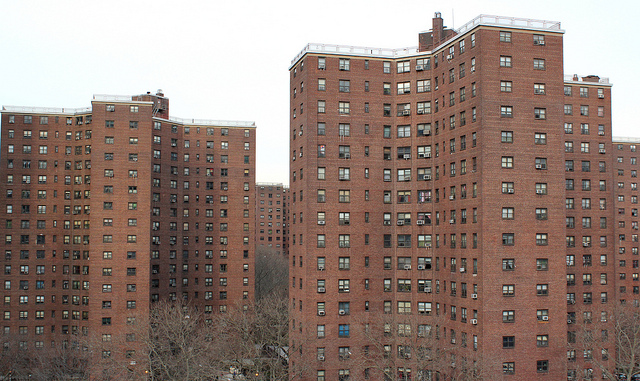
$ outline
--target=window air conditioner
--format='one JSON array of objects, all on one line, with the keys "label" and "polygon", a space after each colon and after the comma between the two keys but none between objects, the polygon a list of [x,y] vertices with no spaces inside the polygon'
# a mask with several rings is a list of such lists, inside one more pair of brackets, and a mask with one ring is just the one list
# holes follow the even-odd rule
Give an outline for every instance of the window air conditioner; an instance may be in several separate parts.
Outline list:
[{"label": "window air conditioner", "polygon": [[454,219],[450,219],[452,220],[449,220],[450,225],[451,224],[455,224],[455,220]]},{"label": "window air conditioner", "polygon": [[549,316],[542,316],[542,321],[548,321],[549,320]]},{"label": "window air conditioner", "polygon": [[325,356],[323,355],[318,355],[318,357],[317,357],[319,361],[325,361]]},{"label": "window air conditioner", "polygon": [[466,271],[464,267],[461,267],[459,270],[460,273],[464,273]]},{"label": "window air conditioner", "polygon": [[318,268],[319,271],[323,271],[325,270],[325,266],[323,265],[319,265]]},{"label": "window air conditioner", "polygon": [[323,220],[319,220],[317,221],[318,225],[325,225],[325,221]]},{"label": "window air conditioner", "polygon": [[508,190],[507,188],[507,193],[510,194],[514,194],[514,190],[513,188],[509,188]]},{"label": "window air conditioner", "polygon": [[401,112],[403,113],[401,114],[405,116],[410,115],[410,110],[404,110]]},{"label": "window air conditioner", "polygon": [[400,226],[404,225],[404,220],[398,220],[397,223],[398,226]]},{"label": "window air conditioner", "polygon": [[455,196],[454,195],[450,195],[449,198],[451,200],[455,200]]},{"label": "window air conditioner", "polygon": [[345,315],[346,313],[346,311],[344,310],[339,310],[339,315]]},{"label": "window air conditioner", "polygon": [[543,164],[537,164],[534,166],[536,167],[534,168],[539,170],[543,168],[542,165]]},{"label": "window air conditioner", "polygon": [[475,300],[478,298],[478,294],[474,293],[472,295],[471,293],[471,298]]},{"label": "window air conditioner", "polygon": [[470,320],[472,325],[476,325],[478,324],[478,320],[476,319],[472,319]]},{"label": "window air conditioner", "polygon": [[540,195],[544,194],[544,191],[540,189],[538,189],[537,191],[536,189],[536,194]]},{"label": "window air conditioner", "polygon": [[411,270],[411,265],[407,264],[404,265],[404,270]]},{"label": "window air conditioner", "polygon": [[407,160],[411,158],[411,155],[409,154],[403,154],[403,159]]},{"label": "window air conditioner", "polygon": [[318,315],[321,316],[325,316],[325,312],[324,310],[320,310],[319,312],[318,310]]},{"label": "window air conditioner", "polygon": [[416,65],[416,71],[423,71],[424,69],[423,65]]},{"label": "window air conditioner", "polygon": [[425,270],[425,266],[423,265],[418,265],[417,268],[419,270]]},{"label": "window air conditioner", "polygon": [[423,220],[417,220],[417,225],[424,225],[425,221]]},{"label": "window air conditioner", "polygon": [[424,175],[424,180],[427,181],[431,180],[431,175]]},{"label": "window air conditioner", "polygon": [[317,293],[325,293],[326,291],[325,287],[319,287],[317,291],[319,292]]}]

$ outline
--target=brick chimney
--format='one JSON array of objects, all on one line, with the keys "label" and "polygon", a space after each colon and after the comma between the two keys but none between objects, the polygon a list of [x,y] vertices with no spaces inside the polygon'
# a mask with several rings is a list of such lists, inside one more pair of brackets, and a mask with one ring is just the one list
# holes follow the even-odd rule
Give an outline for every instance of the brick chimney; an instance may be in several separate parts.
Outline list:
[{"label": "brick chimney", "polygon": [[440,12],[435,12],[435,16],[432,20],[432,27],[433,43],[434,47],[436,45],[441,41],[442,41],[444,28],[443,21],[442,17]]}]

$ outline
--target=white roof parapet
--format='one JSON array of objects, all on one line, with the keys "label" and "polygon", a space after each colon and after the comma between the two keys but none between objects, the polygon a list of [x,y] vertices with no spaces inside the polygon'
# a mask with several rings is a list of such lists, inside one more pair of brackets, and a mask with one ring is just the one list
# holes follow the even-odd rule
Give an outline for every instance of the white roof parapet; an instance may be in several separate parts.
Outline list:
[{"label": "white roof parapet", "polygon": [[640,145],[640,138],[638,137],[621,137],[613,136],[612,139],[612,143],[639,143]]},{"label": "white roof parapet", "polygon": [[263,182],[258,182],[257,181],[256,186],[279,186],[284,187],[284,184],[282,183]]},{"label": "white roof parapet", "polygon": [[591,81],[582,79],[587,76],[585,76],[565,74],[564,77],[564,82],[569,82],[589,84],[598,84],[612,86],[610,82],[608,77],[599,77],[599,81]]},{"label": "white roof parapet", "polygon": [[309,52],[328,54],[342,54],[358,56],[367,56],[383,58],[397,58],[419,53],[418,47],[409,47],[396,49],[352,46],[344,45],[309,43],[303,48],[301,52],[297,54],[291,62],[291,67],[305,54]]},{"label": "white roof parapet", "polygon": [[[310,52],[328,54],[340,54],[360,56],[368,56],[382,58],[400,58],[420,53],[429,53],[428,51],[420,52],[417,47],[412,47],[396,49],[364,47],[313,43],[308,43],[291,61],[290,69],[305,54]],[[481,14],[465,24],[456,30],[458,34],[438,44],[440,46],[480,25],[517,28],[522,29],[529,29],[552,32],[563,33],[560,22],[556,21],[541,20]]]},{"label": "white roof parapet", "polygon": [[175,117],[170,117],[169,119],[165,119],[159,118],[160,119],[185,125],[208,126],[238,127],[251,127],[255,128],[256,126],[254,121],[238,121],[218,120],[196,119],[179,118]]},{"label": "white roof parapet", "polygon": [[458,34],[463,34],[480,25],[529,29],[552,31],[563,33],[565,32],[561,28],[561,23],[557,21],[540,20],[523,18],[488,15],[481,14],[457,29]]},{"label": "white roof parapet", "polygon": [[138,101],[134,101],[132,100],[132,96],[122,95],[118,95],[98,94],[94,94],[93,96],[93,100],[95,101],[112,102],[140,102]]},{"label": "white roof parapet", "polygon": [[2,111],[5,112],[26,113],[41,114],[63,114],[72,115],[90,113],[92,112],[92,107],[76,108],[63,108],[41,107],[14,106],[2,106]]}]

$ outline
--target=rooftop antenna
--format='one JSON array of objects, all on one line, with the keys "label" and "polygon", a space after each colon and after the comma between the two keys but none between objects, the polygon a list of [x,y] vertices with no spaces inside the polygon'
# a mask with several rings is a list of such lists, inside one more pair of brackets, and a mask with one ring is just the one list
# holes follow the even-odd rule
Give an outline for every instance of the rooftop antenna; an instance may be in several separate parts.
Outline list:
[{"label": "rooftop antenna", "polygon": [[455,21],[454,14],[454,10],[452,7],[452,30],[455,30]]}]

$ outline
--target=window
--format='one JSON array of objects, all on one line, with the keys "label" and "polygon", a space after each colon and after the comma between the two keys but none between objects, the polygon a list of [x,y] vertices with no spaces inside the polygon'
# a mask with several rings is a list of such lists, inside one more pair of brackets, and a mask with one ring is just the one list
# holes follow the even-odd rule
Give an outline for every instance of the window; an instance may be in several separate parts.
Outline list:
[{"label": "window", "polygon": [[[350,69],[350,59],[341,59],[343,58],[339,59],[339,70],[344,71],[349,71]],[[320,65],[320,60],[318,64]]]},{"label": "window", "polygon": [[[502,236],[502,244],[506,246],[513,246],[514,244],[514,233],[503,233]],[[504,266],[504,261],[503,264]]]},{"label": "window", "polygon": [[548,270],[548,259],[544,258],[540,258],[536,259],[536,270],[539,271],[544,271]]},{"label": "window", "polygon": [[501,92],[512,92],[512,81],[501,81],[500,84],[500,88]]},{"label": "window", "polygon": [[501,142],[504,143],[513,143],[513,131],[502,131],[501,134]]},{"label": "window", "polygon": [[502,210],[502,219],[513,219],[514,217],[514,208],[512,207],[503,207]]},{"label": "window", "polygon": [[546,141],[547,137],[546,133],[535,133],[534,136],[534,140],[535,144],[539,144],[542,145],[546,144]]},{"label": "window", "polygon": [[549,364],[548,360],[538,360],[537,363],[537,372],[541,372],[540,373],[549,371]]},{"label": "window", "polygon": [[501,31],[500,33],[499,31],[499,36],[500,42],[511,42],[511,32],[505,32]]},{"label": "window", "polygon": [[534,70],[545,70],[545,60],[543,59],[538,58],[534,58],[533,62],[533,66]]},{"label": "window", "polygon": [[509,156],[503,156],[501,159],[501,164],[502,168],[513,168],[513,157]]},{"label": "window", "polygon": [[503,336],[503,343],[502,347],[506,349],[509,348],[514,348],[515,346],[515,336]]},{"label": "window", "polygon": [[504,362],[502,365],[502,372],[505,374],[515,374],[515,362]]},{"label": "window", "polygon": [[546,93],[545,88],[545,84],[539,83],[535,83],[534,86],[534,94],[538,95],[542,95]]},{"label": "window", "polygon": [[501,106],[500,110],[501,112],[501,117],[504,118],[509,118],[513,117],[513,107],[511,106]]},{"label": "window", "polygon": [[546,108],[534,108],[534,118],[543,120],[546,119]]},{"label": "window", "polygon": [[502,313],[502,319],[503,323],[513,323],[515,320],[515,311],[513,310],[503,310]]},{"label": "window", "polygon": [[500,56],[500,66],[503,67],[511,67],[512,65],[512,57],[510,56]]}]

